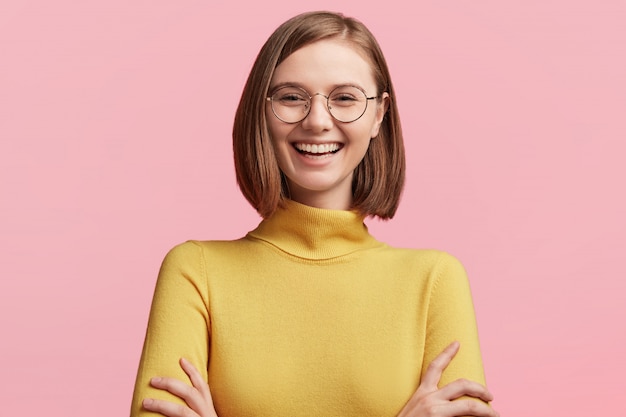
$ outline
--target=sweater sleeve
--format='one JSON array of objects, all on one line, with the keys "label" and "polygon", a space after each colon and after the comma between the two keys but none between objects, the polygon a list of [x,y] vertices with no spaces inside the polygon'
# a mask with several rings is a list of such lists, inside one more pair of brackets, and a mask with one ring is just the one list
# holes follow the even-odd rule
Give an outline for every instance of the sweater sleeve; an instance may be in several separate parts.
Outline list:
[{"label": "sweater sleeve", "polygon": [[183,403],[179,398],[165,391],[155,389],[150,386],[149,382],[152,377],[159,376],[173,377],[189,383],[189,378],[180,367],[179,360],[183,356],[199,369],[205,380],[207,379],[209,330],[210,324],[206,276],[202,249],[196,242],[186,242],[174,248],[166,255],[159,273],[151,308],[147,330],[135,385],[131,409],[130,417],[141,417],[161,415],[144,410],[141,405],[144,398],[157,398],[179,403]]},{"label": "sweater sleeve", "polygon": [[446,253],[441,253],[438,261],[433,271],[433,284],[431,291],[429,303],[426,333],[426,339],[422,375],[435,357],[442,352],[445,347],[455,340],[460,341],[460,349],[442,375],[439,386],[441,387],[459,378],[464,378],[485,384],[485,378],[479,344],[476,320],[469,284],[465,270],[460,262],[452,256]]}]

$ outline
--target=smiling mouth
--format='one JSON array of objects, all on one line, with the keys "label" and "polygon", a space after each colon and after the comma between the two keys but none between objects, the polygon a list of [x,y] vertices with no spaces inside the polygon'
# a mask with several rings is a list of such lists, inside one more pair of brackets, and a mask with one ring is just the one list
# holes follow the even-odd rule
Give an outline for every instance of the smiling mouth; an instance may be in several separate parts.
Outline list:
[{"label": "smiling mouth", "polygon": [[300,153],[306,156],[315,157],[329,156],[339,151],[343,146],[343,144],[339,143],[313,144],[296,143],[292,146]]}]

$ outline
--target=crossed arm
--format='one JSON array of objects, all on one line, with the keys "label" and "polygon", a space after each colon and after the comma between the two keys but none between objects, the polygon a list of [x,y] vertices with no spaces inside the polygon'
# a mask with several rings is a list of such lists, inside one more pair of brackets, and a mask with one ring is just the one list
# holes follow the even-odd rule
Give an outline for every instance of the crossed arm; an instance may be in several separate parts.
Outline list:
[{"label": "crossed arm", "polygon": [[[438,386],[442,373],[452,360],[461,346],[455,341],[431,362],[417,390],[406,404],[397,417],[448,417],[461,416],[484,417],[499,417],[498,413],[487,404],[493,397],[486,387],[476,382],[463,379],[456,380],[440,388]],[[188,361],[183,358],[180,362],[180,366],[188,376],[192,385],[174,378],[154,377],[150,382],[153,387],[170,393],[184,400],[185,404],[177,404],[163,400],[147,398],[143,400],[143,407],[150,411],[156,412],[168,417],[218,417],[214,407],[209,387],[198,370]]]},{"label": "crossed arm", "polygon": [[[173,250],[164,261],[153,302],[149,331],[144,348],[144,355],[152,360],[141,362],[132,415],[142,414],[140,409],[170,417],[217,417],[207,382],[207,355],[206,342],[209,338],[208,298],[203,290],[206,286],[201,277],[204,272],[202,251],[196,244],[189,242]],[[487,403],[493,398],[486,388],[480,384],[463,378],[469,378],[482,381],[482,368],[478,349],[474,315],[468,283],[462,266],[452,258],[443,257],[444,262],[439,262],[432,275],[440,277],[430,297],[425,344],[428,348],[424,356],[424,366],[419,370],[421,383],[396,417],[445,417],[459,416],[492,417],[499,415]],[[462,348],[456,343],[445,346],[452,337],[464,343]],[[185,356],[189,361],[181,360],[177,367],[175,357]],[[157,375],[168,375],[168,377],[152,378]],[[470,368],[458,364],[473,364]]]}]

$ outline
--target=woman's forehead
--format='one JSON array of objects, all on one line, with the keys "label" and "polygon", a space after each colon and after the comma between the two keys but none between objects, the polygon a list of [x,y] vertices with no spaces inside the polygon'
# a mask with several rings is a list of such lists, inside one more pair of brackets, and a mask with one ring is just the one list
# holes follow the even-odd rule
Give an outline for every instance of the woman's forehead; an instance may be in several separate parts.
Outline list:
[{"label": "woman's forehead", "polygon": [[372,66],[360,47],[351,42],[337,39],[316,41],[299,49],[286,58],[275,68],[271,83],[271,87],[281,84],[290,83],[296,84],[306,88],[314,88],[327,87],[346,84],[355,84],[365,88],[375,85]]}]

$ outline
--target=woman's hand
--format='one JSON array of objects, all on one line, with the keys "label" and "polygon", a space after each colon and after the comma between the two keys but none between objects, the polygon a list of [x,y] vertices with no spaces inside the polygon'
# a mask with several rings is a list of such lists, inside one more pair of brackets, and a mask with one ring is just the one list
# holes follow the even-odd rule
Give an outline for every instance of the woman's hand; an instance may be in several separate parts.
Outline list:
[{"label": "woman's hand", "polygon": [[159,413],[168,417],[218,417],[213,405],[212,399],[208,384],[204,381],[201,375],[195,367],[183,357],[180,361],[180,365],[190,379],[192,386],[175,378],[159,377],[152,378],[150,382],[153,387],[167,391],[185,401],[187,406],[173,403],[168,401],[153,399],[145,399],[142,406],[147,410]]},{"label": "woman's hand", "polygon": [[[485,417],[500,417],[495,410],[485,403],[493,400],[492,394],[482,385],[476,382],[462,379],[457,380],[439,389],[438,384],[442,374],[458,351],[460,346],[459,342],[453,342],[431,362],[417,390],[397,417],[447,417],[462,416]],[[483,400],[464,399],[452,401],[463,396],[468,396]]]}]

